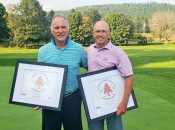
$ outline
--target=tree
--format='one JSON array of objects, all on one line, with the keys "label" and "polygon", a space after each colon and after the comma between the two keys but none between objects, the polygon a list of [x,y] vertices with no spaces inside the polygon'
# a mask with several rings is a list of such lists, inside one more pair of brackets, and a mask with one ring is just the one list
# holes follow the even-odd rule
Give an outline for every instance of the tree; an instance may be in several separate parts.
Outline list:
[{"label": "tree", "polygon": [[6,39],[9,37],[9,31],[10,31],[8,27],[7,26],[7,16],[8,16],[4,6],[2,6],[4,5],[0,3],[0,40],[1,42],[3,38]]},{"label": "tree", "polygon": [[99,13],[97,9],[90,9],[86,11],[82,14],[85,16],[87,16],[92,20],[93,24],[94,24],[101,19],[101,15]]},{"label": "tree", "polygon": [[133,18],[135,26],[135,32],[138,33],[149,33],[150,32],[149,23],[148,19],[144,17],[138,16],[140,17],[137,17]]},{"label": "tree", "polygon": [[47,26],[46,30],[46,34],[45,38],[44,38],[46,42],[48,42],[52,36],[50,32],[50,28],[49,28],[51,24],[52,18],[54,16],[55,12],[53,10],[49,10],[51,11],[47,12],[46,19],[47,23],[46,21],[46,28]]},{"label": "tree", "polygon": [[162,12],[157,12],[152,15],[150,22],[150,28],[152,33],[156,36],[160,38],[161,41],[161,38],[165,38],[166,41],[170,40],[170,38],[174,35],[175,31],[175,12],[165,11],[160,11]]},{"label": "tree", "polygon": [[74,10],[74,9],[69,12],[67,18],[68,16],[69,26],[70,30],[69,35],[71,38],[73,40],[77,42],[82,44],[83,46],[87,45],[87,47],[90,43],[92,38],[92,31],[93,23],[92,19],[88,16],[81,16],[83,15],[79,12]]},{"label": "tree", "polygon": [[69,35],[71,38],[73,40],[80,43],[84,40],[80,38],[82,38],[80,35],[81,30],[82,32],[82,14],[79,12],[77,12],[73,9],[68,13],[67,18],[68,16],[69,26],[70,32],[69,30]]},{"label": "tree", "polygon": [[92,18],[86,17],[88,16],[83,16],[82,19],[82,23],[80,31],[81,30],[80,32],[81,42],[83,45],[84,46],[89,46],[91,43],[92,38],[93,40],[92,35],[92,33],[93,23],[91,19]]},{"label": "tree", "polygon": [[54,16],[55,12],[53,10],[49,10],[51,11],[47,12],[46,17],[49,24],[51,24],[52,18]]},{"label": "tree", "polygon": [[19,38],[20,31],[19,24],[20,26],[19,21],[18,10],[18,6],[14,4],[10,4],[7,6],[8,16],[8,27],[10,28],[11,32],[10,32],[13,39],[13,42],[10,43],[16,43],[17,47],[19,45],[20,37]]},{"label": "tree", "polygon": [[112,13],[107,15],[102,19],[105,21],[109,24],[110,32],[110,38],[113,43],[117,43],[117,42],[121,43],[126,42],[126,44],[127,44],[129,40],[133,37],[134,33],[134,26],[132,20],[127,17],[121,14]]},{"label": "tree", "polygon": [[46,37],[48,36],[46,35],[48,30],[47,29],[48,27],[46,19],[46,12],[43,11],[42,7],[37,0],[21,0],[19,5],[16,5],[12,7],[13,12],[10,12],[9,15],[9,27],[11,28],[13,36],[13,40],[18,44],[38,43]]}]

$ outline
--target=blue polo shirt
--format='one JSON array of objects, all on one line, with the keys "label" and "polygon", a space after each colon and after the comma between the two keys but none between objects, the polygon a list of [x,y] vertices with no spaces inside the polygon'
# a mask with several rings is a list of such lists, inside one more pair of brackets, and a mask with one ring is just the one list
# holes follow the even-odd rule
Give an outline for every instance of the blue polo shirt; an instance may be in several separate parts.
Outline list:
[{"label": "blue polo shirt", "polygon": [[78,88],[78,85],[77,76],[79,73],[80,66],[83,67],[87,67],[87,57],[85,52],[83,46],[75,42],[74,42],[69,38],[68,37],[66,45],[62,48],[61,49],[56,46],[54,40],[54,38],[52,38],[51,42],[43,46],[39,49],[38,56],[38,62],[42,62],[56,64],[64,65],[68,65],[68,71],[67,76],[65,89],[64,94],[68,94],[74,91]]}]

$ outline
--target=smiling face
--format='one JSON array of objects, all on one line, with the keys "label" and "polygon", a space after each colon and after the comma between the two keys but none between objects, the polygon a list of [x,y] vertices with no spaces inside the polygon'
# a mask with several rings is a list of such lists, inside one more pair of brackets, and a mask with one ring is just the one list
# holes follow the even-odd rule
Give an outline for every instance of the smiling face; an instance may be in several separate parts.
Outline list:
[{"label": "smiling face", "polygon": [[106,46],[109,41],[108,38],[109,40],[110,33],[108,24],[104,21],[100,21],[98,22],[94,25],[93,32],[93,36],[95,40],[97,47],[101,48],[105,46]]},{"label": "smiling face", "polygon": [[59,44],[64,45],[66,44],[66,42],[69,32],[69,28],[68,23],[64,18],[60,17],[56,17],[52,20],[51,27],[51,32],[55,40],[56,45],[61,45]]}]

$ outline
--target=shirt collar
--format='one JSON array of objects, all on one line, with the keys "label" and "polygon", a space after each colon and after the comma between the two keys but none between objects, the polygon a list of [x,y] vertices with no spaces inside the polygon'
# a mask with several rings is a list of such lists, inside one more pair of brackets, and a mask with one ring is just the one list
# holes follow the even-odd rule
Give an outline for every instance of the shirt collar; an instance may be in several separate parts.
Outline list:
[{"label": "shirt collar", "polygon": [[109,41],[106,46],[105,46],[102,48],[97,48],[96,43],[94,44],[94,48],[101,49],[108,49],[109,50],[112,46],[112,45],[111,41]]},{"label": "shirt collar", "polygon": [[[67,48],[65,47],[69,46],[70,42],[70,38],[68,36],[66,44],[62,49]],[[54,46],[56,46],[55,42],[54,37],[52,37],[51,42],[52,42]]]}]

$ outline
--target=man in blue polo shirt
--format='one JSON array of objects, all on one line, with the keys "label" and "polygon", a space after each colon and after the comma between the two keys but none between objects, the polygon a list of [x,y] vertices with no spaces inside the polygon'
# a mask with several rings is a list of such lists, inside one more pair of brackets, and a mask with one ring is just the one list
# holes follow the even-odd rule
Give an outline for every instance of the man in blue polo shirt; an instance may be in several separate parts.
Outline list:
[{"label": "man in blue polo shirt", "polygon": [[[82,130],[81,111],[81,100],[82,102],[80,91],[78,88],[77,76],[79,73],[80,66],[86,68],[87,66],[87,58],[85,52],[83,48],[80,44],[77,43],[72,41],[68,36],[69,32],[69,27],[67,19],[64,17],[59,15],[55,15],[52,19],[51,26],[51,32],[53,36],[51,42],[43,46],[39,49],[38,56],[38,62],[42,62],[56,64],[68,65],[68,70],[65,89],[64,92],[64,96],[61,110],[60,112],[56,111],[43,109],[42,112],[42,130],[61,130],[62,123],[65,130]],[[38,107],[37,107],[33,109],[38,109]]]}]

